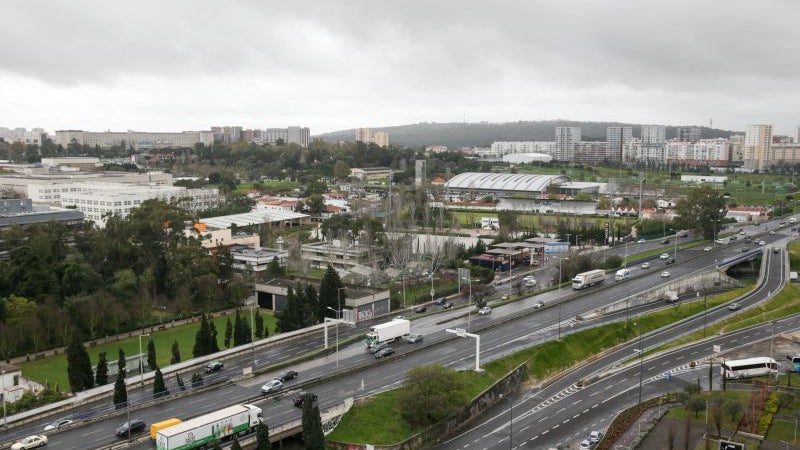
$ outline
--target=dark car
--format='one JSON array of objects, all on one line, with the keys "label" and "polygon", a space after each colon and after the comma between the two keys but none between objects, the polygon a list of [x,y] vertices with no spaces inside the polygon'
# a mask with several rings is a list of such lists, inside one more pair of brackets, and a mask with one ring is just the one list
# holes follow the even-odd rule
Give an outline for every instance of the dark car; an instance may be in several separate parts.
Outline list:
[{"label": "dark car", "polygon": [[394,353],[395,351],[394,349],[390,347],[386,347],[375,353],[374,355],[376,359],[380,359],[386,356],[388,356]]},{"label": "dark car", "polygon": [[213,361],[208,364],[205,369],[206,373],[210,373],[219,371],[223,369],[224,365],[222,362],[218,361]]},{"label": "dark car", "polygon": [[417,313],[422,313],[426,312],[427,309],[425,305],[421,305],[414,308],[414,312]]},{"label": "dark car", "polygon": [[434,303],[439,306],[442,306],[447,303],[447,299],[443,297],[437,299]]},{"label": "dark car", "polygon": [[116,436],[121,437],[126,437],[130,434],[137,434],[142,432],[146,430],[146,425],[144,421],[138,419],[134,419],[129,422],[125,422],[117,428],[115,432]]},{"label": "dark car", "polygon": [[376,344],[370,348],[369,349],[370,353],[375,354],[380,351],[388,347],[388,343],[382,342],[384,343],[380,343]]},{"label": "dark car", "polygon": [[448,301],[442,305],[442,308],[447,309],[453,308],[454,307],[454,303]]},{"label": "dark car", "polygon": [[[301,391],[296,394],[292,396],[292,401],[295,407],[303,407],[306,395],[306,392]],[[315,402],[318,400],[318,396],[313,393],[309,393],[313,401]]]},{"label": "dark car", "polygon": [[279,380],[283,382],[296,378],[298,376],[298,372],[292,370],[288,370],[280,374],[277,378]]},{"label": "dark car", "polygon": [[661,241],[661,244],[668,244],[670,243],[670,239],[666,238]]},{"label": "dark car", "polygon": [[670,258],[665,261],[666,266],[667,265],[670,265],[675,263],[675,259],[674,258]]}]

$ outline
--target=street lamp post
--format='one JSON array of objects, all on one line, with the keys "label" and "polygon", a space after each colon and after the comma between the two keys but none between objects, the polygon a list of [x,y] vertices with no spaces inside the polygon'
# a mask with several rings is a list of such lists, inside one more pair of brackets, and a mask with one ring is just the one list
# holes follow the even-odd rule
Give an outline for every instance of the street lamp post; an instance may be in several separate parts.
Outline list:
[{"label": "street lamp post", "polygon": [[4,379],[6,371],[0,369],[0,380],[2,392],[0,392],[0,397],[2,398],[3,418],[3,427],[5,428],[7,426],[6,409],[5,386]]},{"label": "street lamp post", "polygon": [[151,335],[149,334],[140,334],[139,337],[139,364],[140,378],[140,382],[143,388],[143,375],[144,373],[142,357],[142,337],[146,337]]}]

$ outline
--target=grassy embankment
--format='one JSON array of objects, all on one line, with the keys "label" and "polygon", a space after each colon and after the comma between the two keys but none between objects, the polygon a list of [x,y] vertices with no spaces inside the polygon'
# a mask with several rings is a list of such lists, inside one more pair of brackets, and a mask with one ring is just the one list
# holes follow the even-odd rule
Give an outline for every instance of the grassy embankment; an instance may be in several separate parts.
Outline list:
[{"label": "grassy embankment", "polygon": [[[469,393],[474,396],[522,363],[528,363],[530,379],[541,379],[571,366],[599,352],[625,341],[636,337],[638,332],[645,333],[703,311],[704,306],[702,300],[683,304],[646,315],[632,318],[631,323],[613,323],[567,335],[560,341],[551,341],[537,345],[484,365],[485,373],[464,372],[463,376],[475,381]],[[344,442],[388,445],[400,442],[423,430],[423,428],[414,428],[405,423],[394,400],[397,391],[390,391],[374,396],[361,405],[355,406],[343,418],[341,423],[328,437],[332,440]],[[739,290],[707,298],[709,308],[729,301],[744,292]],[[380,435],[374,434],[380,428]]]},{"label": "grassy embankment", "polygon": [[[171,349],[173,341],[177,340],[182,360],[191,359],[196,334],[200,323],[196,321],[192,323],[170,327],[163,330],[157,330],[148,337],[142,337],[142,351],[146,356],[148,339],[153,339],[156,348],[157,362],[160,367],[167,367],[172,357]],[[61,354],[21,364],[23,376],[43,384],[48,381],[52,387],[58,384],[62,391],[69,391],[66,354]],[[87,348],[92,364],[96,365],[99,358],[99,353],[106,352],[108,361],[116,361],[118,357],[118,349],[122,349],[127,357],[139,354],[139,338],[135,333],[133,337],[110,343]],[[217,338],[220,348],[224,349],[223,343],[227,317],[233,322],[234,317],[230,315],[215,318],[214,323],[217,330]],[[273,315],[261,313],[270,330],[270,335],[275,334],[275,319]],[[243,318],[250,320],[249,312],[243,311]]]}]

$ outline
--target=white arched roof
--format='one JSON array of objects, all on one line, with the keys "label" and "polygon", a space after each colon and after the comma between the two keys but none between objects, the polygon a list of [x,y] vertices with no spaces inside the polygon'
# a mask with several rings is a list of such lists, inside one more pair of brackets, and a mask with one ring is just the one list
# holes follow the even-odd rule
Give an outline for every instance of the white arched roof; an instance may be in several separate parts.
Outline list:
[{"label": "white arched roof", "polygon": [[449,188],[462,189],[471,189],[483,191],[509,191],[532,192],[544,192],[550,184],[561,184],[569,181],[568,177],[561,175],[543,175],[521,174],[493,173],[478,173],[468,172],[457,175],[450,180],[444,185]]},{"label": "white arched roof", "polygon": [[502,156],[502,161],[514,164],[537,162],[550,162],[554,158],[550,155],[541,153],[514,153],[508,154]]}]

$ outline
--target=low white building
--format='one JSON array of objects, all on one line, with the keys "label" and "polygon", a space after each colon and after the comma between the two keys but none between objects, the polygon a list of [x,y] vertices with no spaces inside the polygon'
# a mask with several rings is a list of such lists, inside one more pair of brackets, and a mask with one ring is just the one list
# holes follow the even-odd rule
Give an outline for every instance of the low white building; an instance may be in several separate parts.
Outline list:
[{"label": "low white building", "polygon": [[0,189],[10,189],[26,198],[30,198],[34,204],[46,204],[54,206],[61,206],[61,195],[66,194],[94,190],[117,187],[123,185],[144,185],[171,186],[173,181],[172,174],[156,171],[144,173],[118,172],[65,174],[19,175],[0,176]]},{"label": "low white building", "polygon": [[176,204],[189,212],[197,212],[218,207],[220,200],[218,189],[187,189],[183,187],[117,185],[102,184],[95,185],[96,189],[65,193],[61,193],[61,206],[76,209],[84,213],[85,219],[92,221],[99,226],[103,227],[108,217],[115,215],[125,218],[130,213],[131,209],[137,207],[144,201],[154,199]]},{"label": "low white building", "polygon": [[17,401],[28,388],[21,384],[22,377],[21,368],[6,363],[0,362],[0,396],[2,397],[2,401],[10,403]]}]

